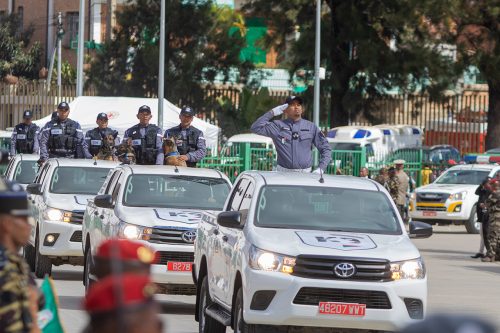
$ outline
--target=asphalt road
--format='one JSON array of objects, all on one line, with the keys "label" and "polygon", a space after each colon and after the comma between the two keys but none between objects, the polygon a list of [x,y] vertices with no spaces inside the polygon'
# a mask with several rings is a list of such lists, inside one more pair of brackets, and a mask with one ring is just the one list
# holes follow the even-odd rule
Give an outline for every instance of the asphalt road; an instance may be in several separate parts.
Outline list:
[{"label": "asphalt road", "polygon": [[[463,227],[455,226],[435,227],[435,233],[430,239],[414,240],[420,250],[427,266],[429,281],[429,303],[428,314],[444,312],[472,314],[483,316],[493,322],[500,328],[500,263],[483,263],[479,260],[469,258],[478,250],[479,240],[479,235],[468,235]],[[60,301],[60,314],[67,333],[81,332],[87,322],[86,314],[80,309],[84,290],[81,280],[82,276],[82,267],[61,266],[54,268],[53,276]],[[194,320],[194,296],[180,296],[158,295],[158,299],[161,305],[162,317],[166,325],[166,332],[185,333],[192,333],[197,332],[197,324]]]}]

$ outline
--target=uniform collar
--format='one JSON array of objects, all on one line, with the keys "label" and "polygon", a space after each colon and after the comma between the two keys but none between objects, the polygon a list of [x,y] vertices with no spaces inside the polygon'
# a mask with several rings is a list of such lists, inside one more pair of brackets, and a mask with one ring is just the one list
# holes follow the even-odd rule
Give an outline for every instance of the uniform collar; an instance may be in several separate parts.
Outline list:
[{"label": "uniform collar", "polygon": [[297,124],[301,122],[302,120],[302,118],[298,119],[300,120],[294,121],[289,118],[288,118],[284,120],[285,123],[293,125],[293,124]]}]

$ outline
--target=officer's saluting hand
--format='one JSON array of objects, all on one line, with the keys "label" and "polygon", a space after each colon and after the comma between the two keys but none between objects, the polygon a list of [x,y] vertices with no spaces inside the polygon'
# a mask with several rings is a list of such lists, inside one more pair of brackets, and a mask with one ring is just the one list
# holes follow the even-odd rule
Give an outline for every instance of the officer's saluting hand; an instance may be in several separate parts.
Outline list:
[{"label": "officer's saluting hand", "polygon": [[[303,110],[302,105],[303,101],[300,97],[290,96],[283,105],[277,106],[257,119],[251,127],[251,132],[268,137],[272,139],[277,151],[277,171],[307,172],[311,171],[313,161],[312,156],[312,149],[313,145],[317,148],[320,154],[319,168],[313,172],[319,173],[320,169],[324,171],[331,159],[331,149],[327,140],[318,127],[313,123],[302,118]],[[288,117],[283,120],[271,120],[275,117],[284,113]]]},{"label": "officer's saluting hand", "polygon": [[84,145],[86,145],[81,127],[79,123],[68,118],[70,110],[69,104],[65,102],[61,102],[57,108],[57,118],[53,119],[45,125],[40,137],[40,159],[42,162],[49,158],[55,157],[78,158],[84,158]]},{"label": "officer's saluting hand", "polygon": [[166,138],[174,138],[180,156],[178,158],[183,161],[186,161],[187,167],[196,167],[196,164],[206,156],[206,143],[202,131],[191,125],[195,113],[193,109],[185,105],[181,110],[179,115],[180,125],[174,127],[166,130],[164,136]]},{"label": "officer's saluting hand", "polygon": [[132,141],[132,146],[134,150],[137,164],[146,165],[163,165],[162,138],[161,128],[153,124],[149,123],[152,118],[150,106],[144,105],[139,108],[137,116],[139,123],[125,131],[124,137],[122,142],[126,143],[130,137]]},{"label": "officer's saluting hand", "polygon": [[38,154],[39,150],[39,142],[38,137],[40,129],[36,124],[32,123],[33,114],[31,110],[26,110],[23,114],[23,122],[15,126],[12,134],[11,141],[11,149],[10,153],[13,157],[16,153],[29,154]]}]

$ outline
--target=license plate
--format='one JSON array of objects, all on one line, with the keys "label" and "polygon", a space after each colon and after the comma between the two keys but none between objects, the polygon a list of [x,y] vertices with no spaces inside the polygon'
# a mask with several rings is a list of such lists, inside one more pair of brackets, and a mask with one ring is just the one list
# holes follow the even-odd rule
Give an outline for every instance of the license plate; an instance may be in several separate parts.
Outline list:
[{"label": "license plate", "polygon": [[167,265],[167,270],[169,271],[188,272],[192,271],[192,267],[193,263],[191,262],[168,262]]},{"label": "license plate", "polygon": [[319,313],[327,315],[334,315],[357,316],[365,316],[366,310],[366,304],[349,303],[329,302],[319,302]]},{"label": "license plate", "polygon": [[429,217],[437,216],[437,213],[434,211],[424,211],[423,214],[423,216],[431,216]]}]

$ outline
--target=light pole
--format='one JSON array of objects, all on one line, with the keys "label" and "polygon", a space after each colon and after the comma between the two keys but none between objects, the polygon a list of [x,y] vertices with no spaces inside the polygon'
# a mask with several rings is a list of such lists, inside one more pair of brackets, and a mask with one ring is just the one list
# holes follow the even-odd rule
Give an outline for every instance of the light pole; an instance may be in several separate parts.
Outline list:
[{"label": "light pole", "polygon": [[163,125],[163,115],[164,83],[164,79],[165,57],[165,0],[161,0],[160,30],[159,53],[159,62],[158,85],[158,125],[161,129]]},{"label": "light pole", "polygon": [[314,71],[315,75],[314,82],[314,93],[313,116],[313,121],[315,125],[319,127],[319,110],[320,104],[319,106],[320,100],[320,51],[321,17],[321,0],[316,0],[316,22],[315,45],[315,67]]},{"label": "light pole", "polygon": [[64,33],[62,22],[62,14],[60,11],[58,14],[57,35],[57,57],[58,61],[57,66],[57,80],[58,92],[58,96],[59,102],[61,99],[61,87],[62,83],[61,74],[62,58],[61,53],[62,45],[62,40]]},{"label": "light pole", "polygon": [[84,34],[85,12],[85,0],[80,0],[79,13],[79,20],[78,37],[77,70],[76,94],[77,98],[78,97],[83,95],[83,69],[84,47]]}]

